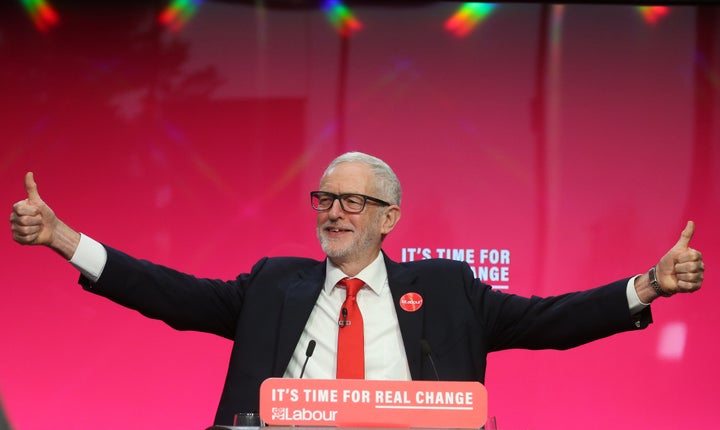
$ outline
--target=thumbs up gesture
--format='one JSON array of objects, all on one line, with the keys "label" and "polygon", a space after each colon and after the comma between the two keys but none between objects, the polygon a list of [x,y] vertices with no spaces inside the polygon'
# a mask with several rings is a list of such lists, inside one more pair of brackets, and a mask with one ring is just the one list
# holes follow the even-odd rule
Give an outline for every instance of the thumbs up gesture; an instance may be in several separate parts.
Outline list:
[{"label": "thumbs up gesture", "polygon": [[13,239],[20,244],[29,245],[48,245],[52,243],[53,231],[57,223],[57,219],[52,209],[44,203],[39,194],[32,172],[28,172],[25,176],[25,187],[27,194],[27,198],[18,202],[13,205],[13,211],[10,218]]},{"label": "thumbs up gesture", "polygon": [[693,222],[689,221],[676,244],[664,255],[656,266],[657,280],[661,289],[667,294],[684,293],[696,291],[701,287],[704,275],[704,264],[702,260],[702,254],[689,246],[694,233],[695,227]]},{"label": "thumbs up gesture", "polygon": [[68,259],[71,258],[79,241],[79,234],[70,228],[57,218],[54,212],[41,198],[32,172],[28,172],[25,176],[25,189],[28,197],[14,204],[10,218],[13,240],[22,245],[44,245],[53,249]]}]

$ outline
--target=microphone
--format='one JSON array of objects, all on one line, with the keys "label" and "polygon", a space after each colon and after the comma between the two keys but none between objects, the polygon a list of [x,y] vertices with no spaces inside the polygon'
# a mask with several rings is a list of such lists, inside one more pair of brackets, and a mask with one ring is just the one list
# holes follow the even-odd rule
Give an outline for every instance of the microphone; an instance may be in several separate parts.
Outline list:
[{"label": "microphone", "polygon": [[341,308],[342,320],[339,320],[338,323],[340,327],[341,328],[346,327],[344,326],[348,325],[347,317],[348,315],[348,311],[346,307]]},{"label": "microphone", "polygon": [[316,344],[316,340],[310,340],[307,347],[306,352],[306,358],[302,367],[299,379],[302,379],[303,375],[304,375],[305,369],[310,357],[313,355]]},{"label": "microphone", "polygon": [[421,345],[422,354],[428,358],[434,373],[437,381],[441,381],[440,380],[434,361],[432,357],[432,354],[430,346],[426,339],[421,339],[420,343]]}]

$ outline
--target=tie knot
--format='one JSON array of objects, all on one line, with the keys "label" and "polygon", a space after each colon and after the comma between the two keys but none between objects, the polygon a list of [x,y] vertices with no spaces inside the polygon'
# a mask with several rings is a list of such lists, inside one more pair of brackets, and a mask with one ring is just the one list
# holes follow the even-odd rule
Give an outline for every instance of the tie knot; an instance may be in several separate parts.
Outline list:
[{"label": "tie knot", "polygon": [[356,296],[357,292],[365,285],[365,282],[358,278],[344,278],[338,282],[338,285],[345,286],[347,296]]}]

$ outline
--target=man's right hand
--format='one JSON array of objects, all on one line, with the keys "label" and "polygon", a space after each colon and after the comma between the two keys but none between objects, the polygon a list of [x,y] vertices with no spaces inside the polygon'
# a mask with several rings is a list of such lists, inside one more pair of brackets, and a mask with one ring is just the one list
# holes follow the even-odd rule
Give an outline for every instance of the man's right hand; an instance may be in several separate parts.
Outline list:
[{"label": "man's right hand", "polygon": [[14,204],[10,219],[13,240],[22,245],[44,245],[51,248],[68,259],[72,257],[79,241],[80,235],[57,218],[53,210],[40,198],[32,171],[25,174],[25,187],[27,194],[27,198]]}]

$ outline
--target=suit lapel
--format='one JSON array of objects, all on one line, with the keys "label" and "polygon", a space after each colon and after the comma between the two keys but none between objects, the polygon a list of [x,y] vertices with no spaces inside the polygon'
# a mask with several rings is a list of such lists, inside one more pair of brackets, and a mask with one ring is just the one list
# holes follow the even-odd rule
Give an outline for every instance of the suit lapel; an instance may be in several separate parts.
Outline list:
[{"label": "suit lapel", "polygon": [[409,311],[402,308],[400,303],[401,299],[405,294],[413,292],[418,294],[422,297],[424,293],[416,281],[417,277],[416,273],[399,264],[392,261],[385,254],[385,262],[388,273],[388,281],[392,295],[411,374],[413,380],[421,379],[422,373],[422,359],[421,340],[423,336],[424,328],[424,305],[414,311]]},{"label": "suit lapel", "polygon": [[274,376],[282,376],[289,362],[322,288],[325,277],[325,262],[323,261],[307,271],[300,273],[297,282],[288,286],[278,329],[277,357],[273,371]]}]

